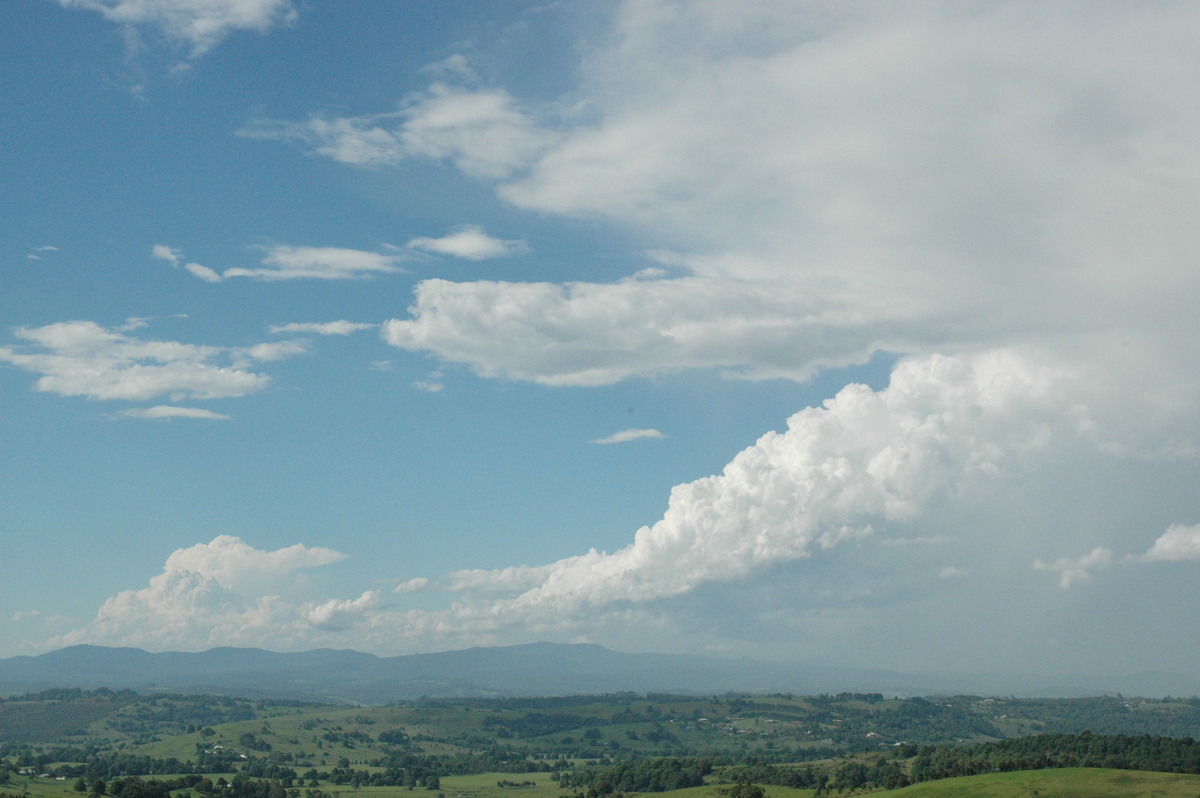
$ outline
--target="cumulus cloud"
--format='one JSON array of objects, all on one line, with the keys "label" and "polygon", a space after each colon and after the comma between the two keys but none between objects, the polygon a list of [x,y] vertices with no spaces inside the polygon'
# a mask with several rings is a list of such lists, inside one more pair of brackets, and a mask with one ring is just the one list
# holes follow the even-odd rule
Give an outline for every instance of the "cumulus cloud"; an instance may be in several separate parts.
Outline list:
[{"label": "cumulus cloud", "polygon": [[674,487],[663,519],[637,532],[631,545],[611,554],[594,552],[566,559],[536,573],[539,582],[511,600],[510,611],[568,611],[590,604],[649,600],[682,594],[706,582],[739,579],[762,567],[810,556],[848,541],[874,535],[881,524],[911,521],[983,481],[1024,468],[1031,454],[1047,446],[1049,429],[1070,437],[1078,433],[1073,419],[1057,417],[1063,407],[1058,376],[1001,352],[973,359],[937,357],[911,360],[898,366],[887,389],[877,392],[860,385],[849,386],[819,408],[805,409],[789,419],[786,433],[769,433],[736,457],[720,475]]},{"label": "cumulus cloud", "polygon": [[296,343],[260,345],[242,348],[227,348],[134,338],[119,331],[128,327],[109,329],[90,321],[67,321],[34,328],[20,326],[13,333],[25,343],[14,347],[0,347],[0,360],[41,375],[35,383],[37,390],[68,396],[80,396],[100,400],[145,400],[167,395],[181,398],[210,399],[242,396],[265,388],[269,377],[249,371],[253,364],[303,352],[304,348]]},{"label": "cumulus cloud", "polygon": [[201,55],[235,32],[249,30],[263,32],[277,26],[294,22],[296,15],[292,0],[58,0],[63,7],[99,12],[106,20],[125,26],[150,26],[166,37],[189,46],[193,57]]},{"label": "cumulus cloud", "polygon": [[649,429],[631,428],[620,431],[608,436],[590,441],[590,443],[604,445],[622,443],[640,439],[660,439],[666,437],[663,433],[655,429]]},{"label": "cumulus cloud", "polygon": [[151,407],[130,409],[120,412],[119,416],[132,418],[162,420],[168,420],[178,418],[212,420],[230,420],[230,416],[217,413],[206,409],[189,407],[162,405]]},{"label": "cumulus cloud", "polygon": [[177,550],[168,557],[164,572],[192,572],[214,579],[225,588],[243,591],[256,589],[265,583],[271,583],[296,571],[330,564],[343,560],[345,555],[330,549],[319,547],[308,547],[298,544],[272,551],[257,550],[235,536],[219,535],[210,542]]},{"label": "cumulus cloud", "polygon": [[1172,524],[1165,533],[1155,540],[1152,546],[1139,559],[1145,562],[1174,562],[1200,560],[1200,525],[1187,526],[1180,524]]},{"label": "cumulus cloud", "polygon": [[476,261],[528,252],[529,248],[525,240],[504,240],[487,235],[481,227],[467,226],[456,232],[440,238],[421,237],[409,241],[405,247],[434,254],[445,255]]},{"label": "cumulus cloud", "polygon": [[136,645],[154,650],[175,649],[194,650],[219,645],[267,645],[285,649],[305,645],[324,629],[347,630],[375,605],[378,593],[368,592],[354,600],[290,601],[275,592],[301,571],[342,561],[346,555],[326,548],[295,545],[271,551],[256,549],[235,536],[221,535],[208,542],[177,550],[167,558],[163,572],[151,578],[146,588],[124,591],[104,602],[92,623],[49,641],[51,646],[68,645],[84,642]]},{"label": "cumulus cloud", "polygon": [[366,591],[358,598],[353,600],[331,599],[306,611],[306,619],[315,626],[323,629],[341,631],[352,628],[363,620],[367,612],[377,606],[380,594],[376,591]]},{"label": "cumulus cloud", "polygon": [[[468,570],[405,580],[391,591],[406,608],[383,605],[379,590],[362,591],[357,598],[283,599],[272,590],[299,570],[339,562],[339,552],[297,545],[268,553],[227,536],[174,552],[147,588],[120,594],[107,601],[92,624],[52,642],[102,641],[157,647],[199,647],[241,641],[291,648],[327,644],[391,651],[589,634],[606,628],[656,628],[667,616],[688,617],[684,597],[704,603],[706,592],[728,585],[777,585],[813,611],[806,624],[867,623],[854,612],[877,613],[876,601],[896,601],[894,584],[917,563],[925,582],[904,589],[930,592],[993,582],[1009,592],[1012,572],[995,572],[997,552],[1015,548],[1018,568],[1029,569],[1011,529],[995,529],[974,514],[1012,501],[997,486],[1019,486],[1065,472],[1056,457],[1073,450],[1081,462],[1114,457],[1097,451],[1105,437],[1085,405],[1079,373],[1007,350],[972,355],[911,357],[900,362],[883,390],[852,384],[824,403],[793,414],[783,432],[770,432],[732,459],[721,473],[674,487],[661,520],[637,530],[629,544],[610,553],[595,550],[544,564]],[[1035,562],[1034,569],[1054,574],[1063,588],[1076,587],[1119,562],[1108,547],[1097,547],[1084,557]],[[1193,558],[1200,528],[1174,525],[1150,548],[1155,560]],[[951,546],[955,557],[976,550],[971,569],[944,564]],[[791,629],[798,621],[776,606],[770,623]],[[773,578],[808,561],[807,580]],[[947,525],[959,507],[971,508],[969,526]],[[763,612],[752,605],[744,609],[743,625]],[[429,603],[455,596],[446,609]]]},{"label": "cumulus cloud", "polygon": [[[611,36],[590,51],[587,78],[553,107],[530,104],[498,87],[478,91],[439,83],[380,114],[346,117],[318,113],[301,122],[262,121],[246,127],[242,135],[297,142],[311,153],[360,167],[385,168],[419,157],[443,162],[494,187],[501,199],[522,210],[607,222],[651,237],[656,270],[632,261],[625,281],[553,283],[422,280],[406,313],[382,328],[389,345],[466,366],[485,377],[584,387],[683,369],[718,369],[740,377],[807,379],[822,369],[865,362],[878,350],[905,353],[885,390],[853,384],[740,453],[717,475],[676,486],[664,515],[614,552],[591,551],[547,564],[454,573],[423,584],[421,600],[439,589],[464,595],[449,610],[389,612],[361,598],[328,605],[330,619],[371,616],[372,641],[488,641],[506,632],[576,634],[718,586],[889,542],[887,558],[974,545],[994,558],[1020,526],[998,524],[1012,508],[985,502],[990,490],[1082,450],[1076,463],[1117,463],[1096,493],[1115,491],[1147,464],[1169,460],[1195,467],[1200,396],[1194,365],[1200,356],[1193,304],[1200,287],[1194,219],[1200,214],[1200,84],[1199,17],[1189,4],[1108,5],[1081,16],[1075,7],[1028,3],[900,6],[695,2],[643,0],[615,5]],[[1118,562],[1108,538],[1081,544],[1082,557],[1046,558],[1034,566],[1070,588]],[[1139,557],[1146,562],[1192,559],[1197,528],[1176,526]],[[972,580],[963,579],[946,554],[927,570],[928,582],[948,591],[986,580],[990,559],[972,558]],[[952,528],[943,517],[973,498],[986,505],[979,518]],[[228,598],[200,578],[181,592],[213,605]],[[1063,492],[1030,511],[1072,515],[1076,499]],[[1060,534],[1053,522],[1038,518],[1033,536]],[[1022,552],[1020,576],[1036,581]]]}]

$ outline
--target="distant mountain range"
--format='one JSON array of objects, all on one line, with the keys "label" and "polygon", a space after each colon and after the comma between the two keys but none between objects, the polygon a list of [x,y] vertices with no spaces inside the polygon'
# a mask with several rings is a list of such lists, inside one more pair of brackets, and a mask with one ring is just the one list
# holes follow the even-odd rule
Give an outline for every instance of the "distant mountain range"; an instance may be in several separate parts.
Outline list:
[{"label": "distant mountain range", "polygon": [[1175,674],[1146,673],[1123,677],[1038,677],[999,674],[905,673],[895,671],[839,667],[812,662],[781,663],[684,655],[618,653],[597,645],[536,643],[506,647],[478,648],[430,654],[384,657],[348,650],[325,649],[283,654],[250,648],[219,648],[197,653],[151,653],[139,649],[79,645],[43,654],[0,659],[0,694],[17,694],[57,687],[132,689],[141,692],[211,693],[254,698],[283,698],[310,701],[375,705],[422,697],[486,697],[594,694],[626,691],[703,694],[773,692],[803,694],[875,691],[890,695],[974,694],[1055,697],[1122,693],[1141,696],[1200,695],[1200,679]]}]

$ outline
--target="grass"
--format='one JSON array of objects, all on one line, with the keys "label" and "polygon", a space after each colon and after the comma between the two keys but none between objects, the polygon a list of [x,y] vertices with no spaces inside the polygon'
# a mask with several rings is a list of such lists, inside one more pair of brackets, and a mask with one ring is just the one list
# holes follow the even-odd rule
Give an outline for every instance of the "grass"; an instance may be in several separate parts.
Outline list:
[{"label": "grass", "polygon": [[[1200,794],[1200,776],[1110,769],[1078,768],[1066,768],[983,775],[930,782],[897,790],[871,794],[888,798],[1032,798],[1114,798],[1197,798]],[[774,798],[772,789],[768,789],[769,798]]]},{"label": "grass", "polygon": [[[861,794],[884,798],[1200,798],[1200,776],[1108,769],[1067,768],[984,775],[930,782],[892,791],[877,791]],[[323,784],[321,789],[328,795],[343,798],[436,798],[439,794],[449,798],[558,798],[566,792],[544,772],[523,774],[497,773],[442,777],[439,791],[393,787],[364,787],[358,790]],[[87,798],[71,789],[75,780],[58,781],[51,779],[14,777],[9,784],[0,786],[0,792],[12,794],[26,793],[30,798]],[[645,794],[645,798],[722,798],[728,786],[707,785],[699,787],[656,794]],[[776,786],[767,786],[767,798],[812,798],[814,791]],[[537,786],[519,787],[498,787],[501,780],[518,783],[531,780]],[[843,796],[856,794],[848,791]]]}]

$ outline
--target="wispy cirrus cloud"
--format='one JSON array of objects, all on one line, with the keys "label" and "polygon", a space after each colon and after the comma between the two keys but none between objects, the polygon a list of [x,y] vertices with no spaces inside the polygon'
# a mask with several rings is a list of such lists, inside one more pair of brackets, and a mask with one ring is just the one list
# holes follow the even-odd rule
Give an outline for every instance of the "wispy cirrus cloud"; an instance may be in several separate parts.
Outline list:
[{"label": "wispy cirrus cloud", "polygon": [[329,322],[297,322],[280,325],[271,325],[268,329],[271,334],[312,334],[324,336],[346,336],[360,331],[377,328],[378,324],[352,322],[343,320]]},{"label": "wispy cirrus cloud", "polygon": [[26,258],[32,260],[41,260],[43,255],[49,253],[57,252],[59,248],[52,245],[42,245],[34,248],[26,254]]},{"label": "wispy cirrus cloud", "polygon": [[379,274],[399,272],[400,256],[346,248],[300,246],[277,244],[265,248],[265,253],[258,268],[231,267],[220,272],[205,266],[190,262],[183,265],[185,269],[202,280],[214,283],[239,277],[263,281],[277,281],[299,279],[341,280],[365,278]]},{"label": "wispy cirrus cloud", "polygon": [[114,415],[120,417],[157,420],[186,419],[211,420],[231,420],[230,416],[201,408],[166,405],[159,405],[147,408],[136,408],[126,410]]}]

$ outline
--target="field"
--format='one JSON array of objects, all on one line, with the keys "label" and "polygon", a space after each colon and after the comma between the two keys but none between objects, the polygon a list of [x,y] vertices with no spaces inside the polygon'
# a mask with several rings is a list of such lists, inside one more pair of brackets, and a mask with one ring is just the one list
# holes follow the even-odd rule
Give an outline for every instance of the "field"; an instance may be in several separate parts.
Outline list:
[{"label": "field", "polygon": [[1033,795],[1042,798],[1195,798],[1200,795],[1200,776],[1107,769],[1072,768],[985,775],[931,782],[893,791],[871,793],[882,798],[1028,798]]},{"label": "field", "polygon": [[[865,788],[923,782],[892,794],[876,789],[870,794],[903,796],[1000,795],[1028,796],[1151,795],[1200,797],[1200,777],[1169,774],[1200,769],[1200,700],[1114,698],[1031,700],[965,696],[899,699],[876,694],[675,696],[624,694],[551,698],[426,701],[397,706],[353,707],[213,696],[141,695],[129,692],[67,690],[0,699],[0,793],[46,798],[85,798],[99,779],[113,798],[515,798],[553,798],[575,794],[598,798],[657,789],[670,798],[725,798],[734,784],[761,784],[768,798],[810,798],[817,784],[829,784],[825,795],[861,794]],[[145,795],[134,776],[157,784],[158,795]],[[987,772],[968,781],[943,777]]]},{"label": "field", "polygon": [[[1073,768],[986,775],[943,780],[890,791],[848,792],[844,795],[862,794],[883,798],[1195,798],[1200,795],[1200,776],[1105,769]],[[444,777],[440,794],[448,798],[559,798],[563,791],[541,773],[518,774],[504,773]],[[71,783],[45,779],[18,778],[0,790],[12,794],[23,794],[33,798],[79,798],[80,794],[71,790]],[[394,788],[363,787],[357,790],[331,790],[324,793],[331,798],[420,798],[431,793],[422,790],[411,791]],[[644,795],[656,798],[723,798],[727,788],[719,785],[706,786]],[[766,788],[766,798],[812,798],[815,791],[772,786]],[[536,782],[536,786],[499,787],[501,780],[520,784],[526,781]]]}]

